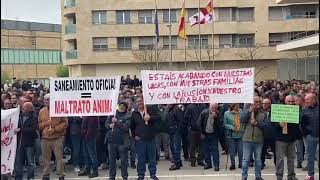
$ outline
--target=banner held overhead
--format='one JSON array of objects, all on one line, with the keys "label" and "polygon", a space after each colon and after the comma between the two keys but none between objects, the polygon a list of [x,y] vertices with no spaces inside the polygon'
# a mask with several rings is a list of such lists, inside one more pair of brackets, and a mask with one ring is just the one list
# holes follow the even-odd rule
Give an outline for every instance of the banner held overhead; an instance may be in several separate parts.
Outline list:
[{"label": "banner held overhead", "polygon": [[120,77],[79,77],[57,78],[50,78],[50,117],[91,116],[106,116],[110,115],[115,114],[116,110],[116,106],[118,102],[118,98],[120,86]]},{"label": "banner held overhead", "polygon": [[220,103],[253,103],[254,91],[254,68],[246,68],[242,69],[215,70],[201,71],[141,71],[144,100],[146,104],[169,104],[192,103],[209,103],[213,102]]}]

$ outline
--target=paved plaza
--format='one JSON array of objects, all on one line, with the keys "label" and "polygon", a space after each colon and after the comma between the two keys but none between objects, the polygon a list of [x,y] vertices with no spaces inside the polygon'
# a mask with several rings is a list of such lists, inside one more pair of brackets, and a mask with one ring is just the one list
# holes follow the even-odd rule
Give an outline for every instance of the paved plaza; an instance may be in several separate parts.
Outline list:
[{"label": "paved plaza", "polygon": [[[226,155],[222,155],[221,158],[220,172],[215,172],[213,168],[208,170],[203,170],[203,167],[198,166],[194,167],[194,168],[190,166],[190,162],[184,161],[182,169],[175,171],[170,171],[168,170],[171,164],[170,162],[162,159],[159,163],[157,167],[158,168],[157,173],[159,179],[162,180],[224,180],[241,180],[241,169],[237,169],[233,171],[228,170],[225,169],[226,165]],[[262,172],[262,176],[264,180],[275,180],[275,168],[272,162],[269,158],[266,162],[267,163],[265,168]],[[90,179],[86,176],[80,177],[73,171],[72,165],[66,165],[66,179],[73,180],[81,180]],[[100,180],[104,180],[108,179],[109,170],[99,170],[99,177],[92,179]],[[300,169],[296,169],[297,177],[300,180],[304,180],[304,179],[308,171],[303,171]],[[129,180],[135,180],[137,175],[136,169],[129,168]],[[249,176],[248,180],[254,180],[254,168],[249,168]],[[41,171],[39,166],[36,171],[36,179],[41,180]],[[120,169],[117,169],[117,179],[121,179]],[[51,175],[51,179],[57,179],[56,175],[53,172]],[[319,172],[316,168],[316,179],[319,179]],[[285,174],[283,180],[288,179]],[[145,179],[149,180],[150,178],[147,175]],[[146,174],[149,175],[147,170]],[[286,169],[284,173],[286,174]]]}]

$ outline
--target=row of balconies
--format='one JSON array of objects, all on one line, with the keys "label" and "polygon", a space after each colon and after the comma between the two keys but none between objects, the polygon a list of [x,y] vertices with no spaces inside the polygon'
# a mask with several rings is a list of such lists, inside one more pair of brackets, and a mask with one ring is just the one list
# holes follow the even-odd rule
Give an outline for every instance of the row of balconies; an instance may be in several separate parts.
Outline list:
[{"label": "row of balconies", "polygon": [[[66,61],[67,64],[86,64],[90,63],[94,64],[115,63],[126,63],[139,62],[139,59],[136,57],[142,57],[144,54],[154,58],[154,49],[127,50],[110,49],[107,51],[95,51],[91,49],[87,49],[79,51],[80,50],[67,50],[65,56],[67,60],[77,60],[75,61]],[[250,47],[228,48],[215,48],[214,51],[215,59],[219,61],[238,60],[245,60],[241,58],[249,55],[253,48],[258,53],[252,58],[257,59],[277,59],[286,58],[290,57],[290,53],[282,52],[277,52],[275,47]],[[198,61],[199,57],[199,50],[196,48],[187,48],[186,51],[186,57],[187,61]],[[181,62],[185,60],[184,49],[172,49],[173,60],[177,62]],[[169,61],[170,54],[170,50],[166,49],[158,49],[159,57],[159,61],[164,62]],[[202,56],[202,61],[210,61],[212,58],[213,50],[209,47],[201,50]],[[79,56],[79,53],[83,55]],[[239,56],[242,55],[242,57]],[[90,59],[90,61],[87,60]]]},{"label": "row of balconies", "polygon": [[[308,30],[319,30],[318,18],[311,20],[307,23],[301,19],[294,19],[284,22],[278,21],[270,22],[263,27],[252,22],[232,22],[228,23],[222,22],[214,22],[214,34],[244,34],[267,33],[276,33],[285,32],[302,31],[306,31],[306,24],[308,24]],[[81,34],[86,34],[90,36],[97,37],[135,37],[150,36],[154,36],[154,24],[139,24],[117,25],[92,25],[89,32],[84,29],[76,30],[82,27],[76,27],[76,24],[67,24],[65,27],[65,34],[64,39],[67,40],[72,39],[76,39],[77,31]],[[165,24],[159,24],[159,28],[160,36],[167,36],[170,34],[169,27]],[[212,24],[201,25],[201,34],[205,34],[209,35],[212,34]],[[186,27],[186,35],[198,35],[198,27]],[[171,29],[172,31],[172,35],[176,35],[178,31],[178,24],[173,24]]]}]

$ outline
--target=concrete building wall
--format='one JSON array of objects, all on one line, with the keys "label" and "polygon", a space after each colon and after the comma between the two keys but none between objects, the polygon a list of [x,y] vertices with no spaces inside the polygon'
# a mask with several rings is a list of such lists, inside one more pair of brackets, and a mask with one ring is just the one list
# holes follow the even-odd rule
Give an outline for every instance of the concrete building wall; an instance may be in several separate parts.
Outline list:
[{"label": "concrete building wall", "polygon": [[[131,50],[121,51],[117,49],[117,37],[132,37],[132,49],[137,52],[139,47],[139,37],[154,36],[155,24],[139,24],[138,17],[139,10],[154,10],[155,7],[154,0],[144,0],[132,2],[131,0],[110,0],[106,1],[94,0],[90,1],[75,1],[75,7],[64,8],[62,3],[62,13],[63,17],[62,21],[63,47],[64,53],[72,49],[72,43],[76,42],[77,46],[76,51],[78,56],[73,59],[67,59],[63,62],[69,66],[71,76],[100,75],[115,75],[138,74],[141,66],[141,60],[137,59]],[[314,18],[286,19],[278,21],[269,21],[269,7],[278,6],[291,6],[289,5],[279,5],[274,1],[220,0],[214,0],[217,22],[214,22],[214,43],[215,51],[219,53],[215,57],[215,69],[246,67],[250,65],[259,69],[266,67],[265,70],[257,75],[257,80],[266,79],[277,79],[277,60],[286,58],[295,57],[289,52],[277,52],[275,46],[269,46],[269,33],[304,31],[319,30],[319,18]],[[254,34],[255,38],[255,44],[262,45],[254,59],[260,63],[255,62],[250,64],[243,62],[243,58],[239,57],[239,52],[247,52],[251,50],[250,48],[219,48],[219,36],[225,34]],[[225,7],[248,8],[246,7],[254,8],[254,19],[250,22],[243,22],[235,21],[225,22],[219,21],[219,10]],[[169,9],[169,1],[158,0],[157,3],[159,19],[159,26],[160,36],[169,36],[169,32],[168,23],[163,23],[163,10]],[[173,63],[178,70],[184,70],[184,41],[178,37],[177,48],[173,50]],[[108,50],[100,52],[93,51],[92,40],[95,37],[104,37],[108,38]],[[97,25],[92,23],[92,11],[99,10],[107,11],[107,23]],[[126,10],[130,11],[131,24],[116,24],[116,10]],[[198,52],[193,49],[187,49],[187,54],[186,58],[188,67],[195,69],[198,65],[196,56]],[[172,24],[172,35],[177,36],[180,10],[182,1],[171,1],[171,8],[177,10],[177,22]],[[208,35],[208,40],[210,47],[212,44],[212,24],[201,25],[201,35]],[[193,8],[198,8],[198,1],[186,1],[185,17],[187,22],[189,16],[188,9]],[[66,34],[65,27],[69,25],[70,19],[76,19],[76,32],[72,33]],[[198,26],[191,27],[186,21],[186,35],[198,35]],[[161,50],[160,64],[165,63],[169,61],[169,50]],[[206,50],[202,50],[203,60],[209,59]],[[209,1],[201,1],[201,7],[205,7]],[[166,69],[162,65],[160,69]]]},{"label": "concrete building wall", "polygon": [[[37,49],[38,51],[45,50],[62,50],[61,32],[30,31],[26,30],[8,29],[2,29],[7,27],[2,27],[1,32],[1,49],[21,49],[19,50],[28,49]],[[58,64],[50,62],[43,62],[42,64],[30,63],[31,61],[26,62],[22,62],[18,61],[20,63],[9,64],[3,62],[9,62],[8,60],[4,60],[1,63],[1,71],[7,71],[11,77],[15,77],[18,79],[47,79],[50,77],[55,77]],[[15,23],[20,23],[19,21]]]},{"label": "concrete building wall", "polygon": [[34,64],[2,64],[1,66],[1,70],[8,72],[11,77],[16,77],[17,79],[21,79],[25,80],[26,79],[47,79],[50,77],[56,77],[56,73],[57,67],[59,65],[48,65],[38,64],[40,65]]}]

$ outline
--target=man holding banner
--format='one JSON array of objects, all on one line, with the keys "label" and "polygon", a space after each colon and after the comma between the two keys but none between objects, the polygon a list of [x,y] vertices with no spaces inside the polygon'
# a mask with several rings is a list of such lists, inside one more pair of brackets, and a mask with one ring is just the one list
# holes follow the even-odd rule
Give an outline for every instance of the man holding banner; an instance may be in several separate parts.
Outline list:
[{"label": "man holding banner", "polygon": [[[297,180],[294,168],[295,156],[296,156],[295,147],[295,143],[298,138],[300,131],[298,123],[299,123],[299,106],[294,106],[295,104],[294,96],[288,95],[290,96],[286,96],[285,101],[286,105],[272,105],[272,121],[275,128],[276,150],[276,172],[277,180],[282,180],[284,173],[284,160],[285,156],[287,157],[288,175],[288,180]],[[277,113],[276,109],[280,109]],[[293,113],[295,110],[297,113]]]},{"label": "man holding banner", "polygon": [[59,180],[64,180],[64,173],[63,150],[63,143],[65,132],[68,126],[68,122],[66,117],[50,117],[49,113],[50,105],[50,94],[46,94],[44,97],[44,103],[46,107],[40,110],[38,118],[39,125],[39,129],[42,135],[42,142],[41,146],[42,150],[42,156],[44,165],[43,168],[43,176],[42,180],[49,180],[51,171],[51,160],[52,150],[56,158],[57,164],[57,175],[59,178]]},{"label": "man holding banner", "polygon": [[105,126],[107,129],[107,134],[108,148],[110,168],[109,175],[109,180],[115,180],[116,178],[116,173],[117,165],[116,167],[117,154],[119,154],[121,162],[121,173],[123,180],[127,180],[128,178],[128,151],[130,143],[129,137],[130,119],[130,113],[126,110],[128,109],[128,105],[126,101],[121,101],[118,105],[118,109],[115,116],[109,116],[106,122]]},{"label": "man holding banner", "polygon": [[136,141],[136,150],[138,159],[137,170],[138,176],[138,180],[144,180],[145,173],[146,169],[146,164],[148,160],[148,167],[150,174],[151,179],[158,180],[156,173],[157,169],[156,164],[156,142],[155,138],[156,132],[156,125],[161,119],[159,111],[156,106],[149,106],[147,107],[144,103],[142,96],[137,96],[136,100],[138,108],[132,113],[131,126],[131,130],[132,134]]},{"label": "man holding banner", "polygon": [[268,123],[267,122],[267,114],[261,110],[260,106],[261,100],[259,96],[255,96],[254,101],[249,110],[247,113],[247,117],[242,119],[241,118],[242,123],[246,123],[246,127],[245,132],[243,136],[243,151],[242,174],[242,180],[247,180],[248,176],[248,167],[251,155],[254,154],[255,162],[255,180],[263,180],[261,176],[261,155],[263,147],[264,138],[263,133],[263,129],[267,127]]}]

